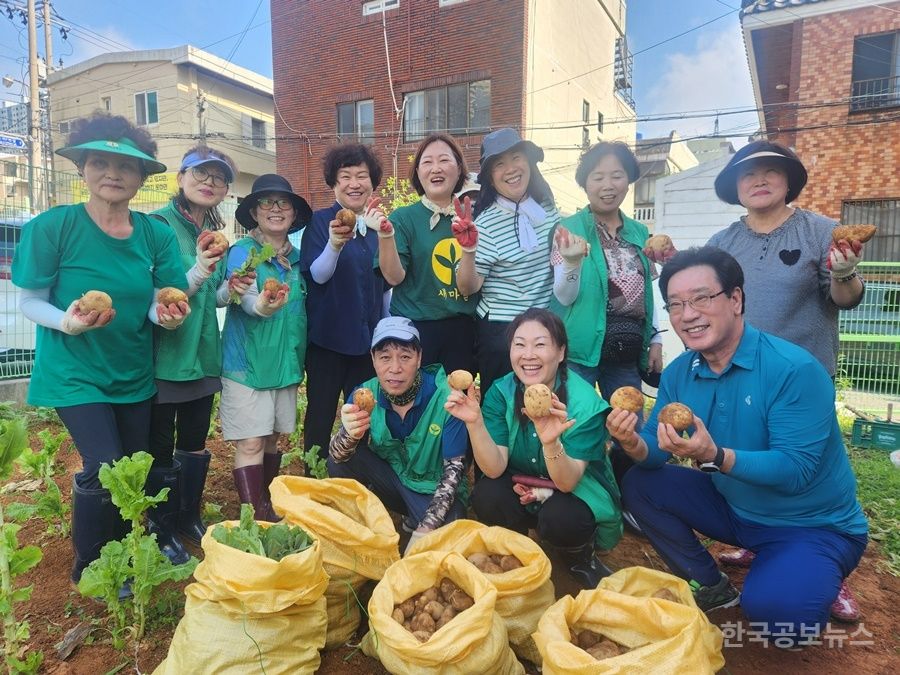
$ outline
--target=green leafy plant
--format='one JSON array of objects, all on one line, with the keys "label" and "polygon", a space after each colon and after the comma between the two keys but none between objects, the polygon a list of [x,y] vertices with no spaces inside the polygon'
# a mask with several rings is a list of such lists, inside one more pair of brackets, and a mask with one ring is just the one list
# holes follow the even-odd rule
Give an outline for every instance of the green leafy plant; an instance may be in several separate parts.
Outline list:
[{"label": "green leafy plant", "polygon": [[46,479],[44,492],[38,491],[34,493],[31,503],[27,504],[20,503],[10,504],[7,509],[8,518],[16,522],[24,522],[32,518],[38,518],[48,523],[47,534],[59,534],[63,536],[68,536],[70,529],[68,519],[68,515],[71,509],[69,505],[63,501],[60,489],[52,479]]},{"label": "green leafy plant", "polygon": [[264,528],[254,519],[254,508],[248,504],[242,504],[239,525],[233,528],[220,523],[212,529],[212,536],[216,541],[238,550],[279,561],[285,556],[301,552],[312,545],[313,540],[301,527],[280,523]]},{"label": "green leafy plant", "polygon": [[[16,621],[14,605],[29,601],[34,586],[14,588],[15,579],[37,565],[43,557],[37,546],[25,546],[20,548],[17,535],[21,525],[5,522],[2,504],[0,504],[0,613],[3,617],[4,631],[4,662],[8,673],[36,673],[43,659],[42,652],[23,653],[24,645],[30,637],[30,627],[28,621]],[[6,481],[12,473],[14,462],[28,446],[26,427],[21,419],[0,421],[0,480]]]},{"label": "green leafy plant", "polygon": [[[100,482],[110,493],[124,520],[131,522],[131,531],[120,541],[110,541],[101,549],[100,556],[84,570],[78,588],[83,596],[103,599],[114,624],[112,631],[114,647],[121,649],[124,645],[124,636],[130,635],[136,643],[143,638],[146,626],[147,609],[155,588],[167,581],[181,581],[192,574],[198,562],[194,557],[182,565],[173,565],[159,550],[155,534],[146,535],[142,522],[143,515],[147,509],[167,499],[169,489],[165,488],[153,497],[144,493],[144,486],[153,461],[152,456],[145,452],[140,452],[118,460],[111,466],[104,464],[99,471]],[[126,581],[130,581],[132,597],[124,600],[119,600],[119,593]],[[126,625],[130,615],[132,625]]]},{"label": "green leafy plant", "polygon": [[45,428],[37,434],[42,443],[41,451],[35,452],[28,448],[19,458],[17,462],[24,473],[35,478],[39,478],[47,482],[54,475],[56,458],[64,442],[68,439],[68,434],[64,431],[56,434]]},{"label": "green leafy plant", "polygon": [[220,522],[225,519],[222,506],[219,504],[211,502],[204,502],[203,508],[201,516],[203,521],[208,524],[212,524]]},{"label": "green leafy plant", "polygon": [[[233,272],[233,276],[244,276],[254,271],[261,263],[270,259],[275,255],[275,251],[271,244],[267,243],[259,250],[251,246],[248,257],[240,267]],[[240,302],[240,295],[233,291],[229,295],[229,302],[236,304]]]}]

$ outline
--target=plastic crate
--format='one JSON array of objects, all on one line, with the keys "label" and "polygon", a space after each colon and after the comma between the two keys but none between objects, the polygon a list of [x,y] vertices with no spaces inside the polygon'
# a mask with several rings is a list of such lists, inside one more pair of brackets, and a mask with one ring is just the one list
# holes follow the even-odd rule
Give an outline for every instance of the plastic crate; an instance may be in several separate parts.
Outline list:
[{"label": "plastic crate", "polygon": [[900,423],[880,421],[869,421],[856,419],[853,424],[851,440],[852,445],[864,448],[876,448],[891,451],[900,449]]}]

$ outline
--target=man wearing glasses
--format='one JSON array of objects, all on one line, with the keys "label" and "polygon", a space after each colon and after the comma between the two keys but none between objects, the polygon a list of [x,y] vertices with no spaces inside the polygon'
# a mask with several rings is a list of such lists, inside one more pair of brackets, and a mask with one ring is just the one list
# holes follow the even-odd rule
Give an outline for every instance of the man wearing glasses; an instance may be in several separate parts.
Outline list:
[{"label": "man wearing glasses", "polygon": [[[623,481],[623,500],[672,572],[690,582],[698,604],[704,611],[741,604],[749,621],[777,634],[776,646],[790,646],[817,635],[824,626],[842,581],[856,567],[867,543],[867,522],[856,498],[856,485],[835,416],[831,381],[823,366],[805,349],[758,330],[744,321],[743,270],[731,255],[712,246],[680,252],[665,265],[658,281],[673,327],[688,349],[663,371],[657,404],[640,435],[635,432],[636,415],[617,408],[608,416],[607,428],[638,465]],[[694,532],[756,553],[740,594],[696,537]],[[670,425],[657,423],[658,412],[671,401],[687,405],[693,412],[693,424],[685,438]],[[667,460],[674,458],[691,460],[700,471]],[[777,302],[777,298],[750,298],[751,302]]]}]

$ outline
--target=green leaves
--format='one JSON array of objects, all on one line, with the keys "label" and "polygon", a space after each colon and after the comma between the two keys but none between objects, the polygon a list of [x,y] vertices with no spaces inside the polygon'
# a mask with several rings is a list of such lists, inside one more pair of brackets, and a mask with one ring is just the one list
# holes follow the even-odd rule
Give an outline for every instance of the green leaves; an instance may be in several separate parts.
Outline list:
[{"label": "green leaves", "polygon": [[[261,263],[274,257],[276,253],[271,244],[267,243],[259,250],[251,247],[248,257],[240,267],[233,272],[232,276],[244,276],[254,271]],[[233,291],[229,295],[229,302],[236,304],[240,302],[240,295]]]},{"label": "green leaves", "polygon": [[99,472],[99,479],[104,488],[110,491],[113,503],[118,507],[123,519],[138,524],[142,515],[147,509],[167,499],[169,488],[164,488],[155,496],[146,496],[143,489],[153,461],[152,456],[142,450],[129,457],[124,457],[114,462],[111,467],[107,464],[102,465]]},{"label": "green leaves", "polygon": [[36,517],[45,521],[48,525],[48,534],[57,531],[65,537],[69,531],[68,516],[71,507],[63,501],[61,492],[55,482],[51,479],[45,479],[46,491],[35,493],[30,504],[22,503],[9,504],[6,510],[7,516],[12,520],[18,522],[24,522],[31,518]]},{"label": "green leaves", "polygon": [[312,545],[313,540],[301,527],[280,523],[262,529],[255,520],[253,506],[242,503],[239,527],[228,527],[223,524],[216,525],[212,531],[213,538],[220,543],[245,552],[279,561],[285,556],[301,552]]},{"label": "green leaves", "polygon": [[[187,562],[180,565],[174,565],[160,552],[155,534],[140,537],[133,547],[134,555],[131,568],[133,603],[147,605],[155,588],[166,581],[180,581],[190,576],[199,562],[193,557]],[[127,536],[132,537],[133,532]]]},{"label": "green leaves", "polygon": [[0,480],[7,480],[12,472],[14,462],[28,446],[27,433],[25,425],[21,419],[0,420]]},{"label": "green leaves", "polygon": [[35,478],[40,478],[47,481],[55,474],[55,459],[62,445],[69,436],[65,431],[55,434],[46,429],[39,432],[37,436],[42,442],[42,449],[38,452],[34,452],[30,448],[26,449],[18,459],[18,463],[25,473]]},{"label": "green leaves", "polygon": [[323,479],[328,477],[327,466],[327,461],[319,456],[320,446],[314,445],[302,454],[302,458],[306,465],[308,471],[307,475],[319,479]]},{"label": "green leaves", "polygon": [[113,541],[106,543],[101,550],[99,558],[95,560],[83,571],[78,586],[79,592],[86,597],[102,599],[108,606],[119,605],[118,593],[127,580],[130,572],[129,558],[125,544],[121,541]]}]

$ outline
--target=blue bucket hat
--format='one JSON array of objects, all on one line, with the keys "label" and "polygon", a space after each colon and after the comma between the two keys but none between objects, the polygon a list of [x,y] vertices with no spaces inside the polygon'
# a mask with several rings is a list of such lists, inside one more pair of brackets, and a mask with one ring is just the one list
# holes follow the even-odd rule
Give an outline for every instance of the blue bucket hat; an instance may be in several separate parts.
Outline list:
[{"label": "blue bucket hat", "polygon": [[523,150],[533,165],[544,160],[544,151],[531,141],[522,139],[517,131],[511,128],[502,128],[485,136],[481,144],[480,163],[480,169],[477,179],[479,185],[491,185],[489,173],[490,165],[495,158],[508,151],[518,148]]},{"label": "blue bucket hat", "polygon": [[219,167],[223,170],[227,182],[230,183],[234,182],[234,175],[232,167],[224,160],[216,156],[210,155],[203,156],[200,152],[195,151],[190,153],[184,157],[179,171],[183,173],[189,169],[204,164],[213,164]]}]

